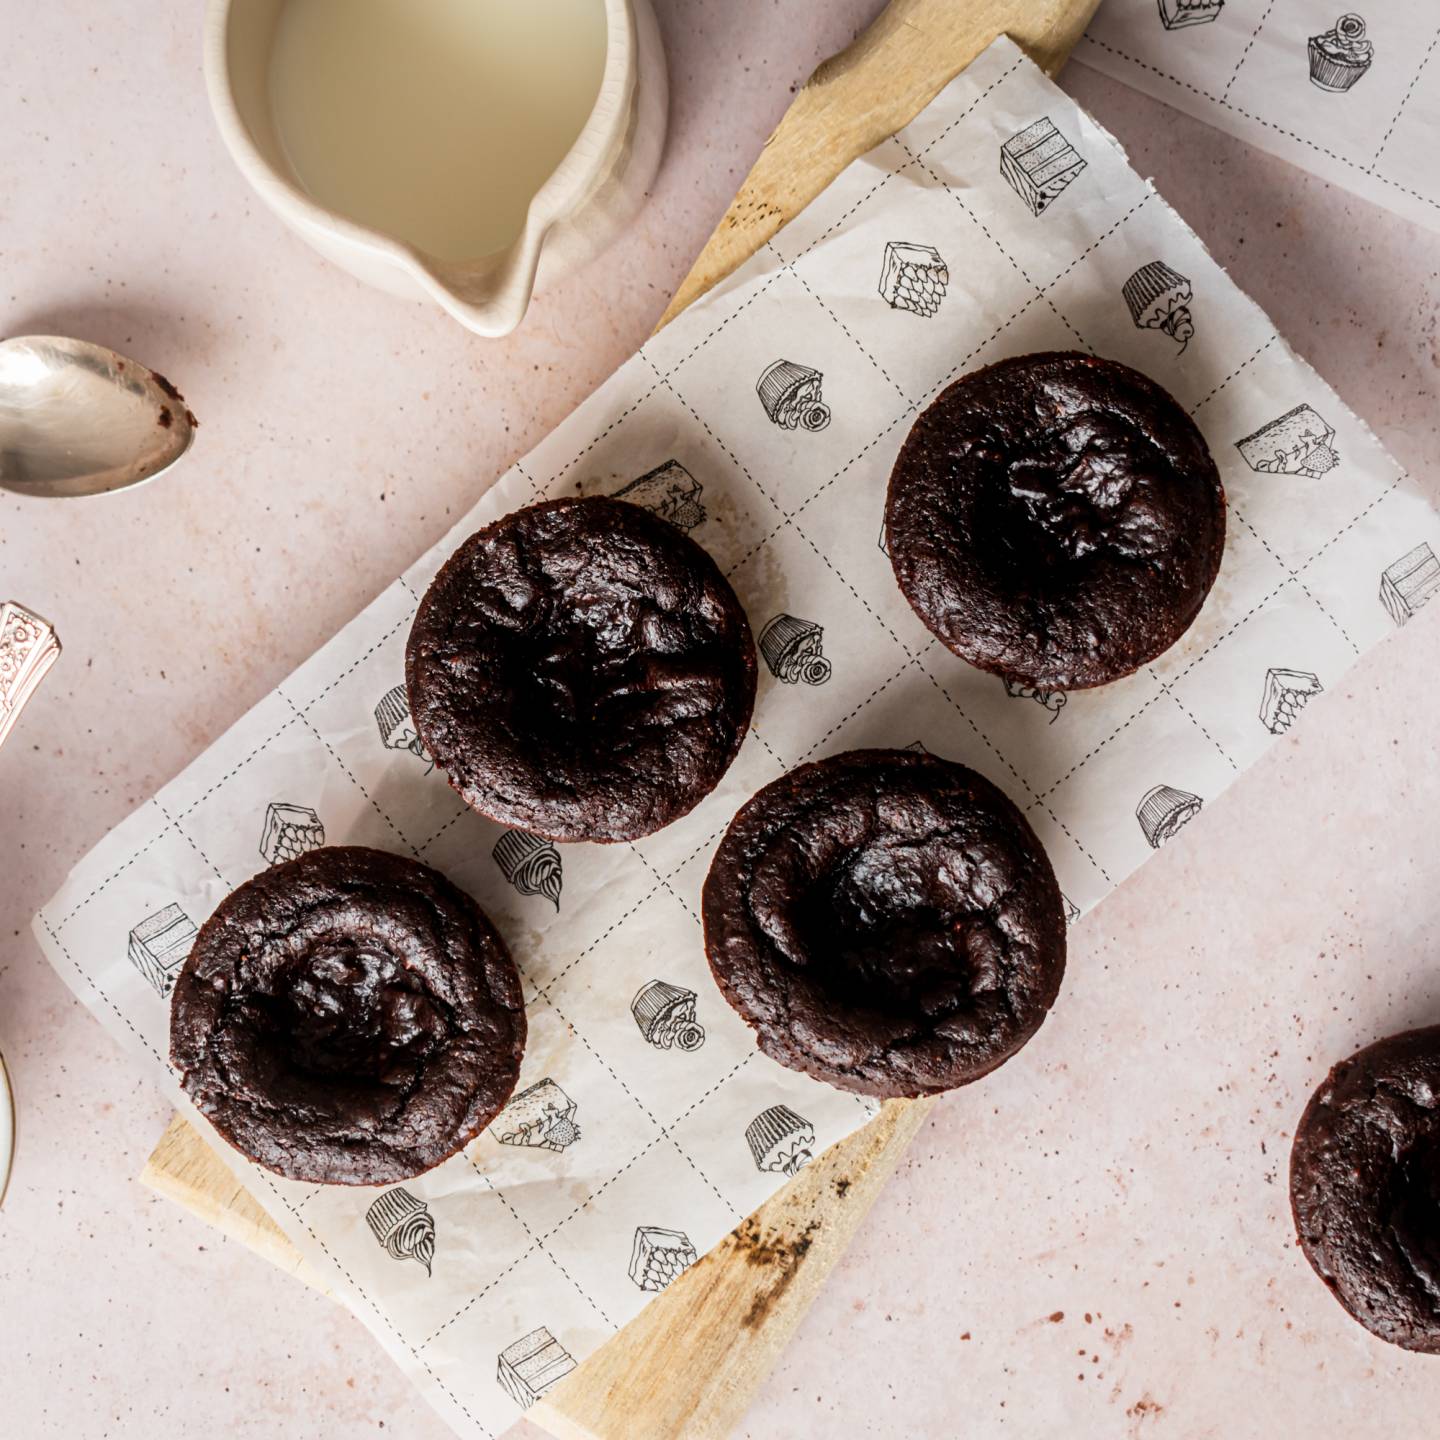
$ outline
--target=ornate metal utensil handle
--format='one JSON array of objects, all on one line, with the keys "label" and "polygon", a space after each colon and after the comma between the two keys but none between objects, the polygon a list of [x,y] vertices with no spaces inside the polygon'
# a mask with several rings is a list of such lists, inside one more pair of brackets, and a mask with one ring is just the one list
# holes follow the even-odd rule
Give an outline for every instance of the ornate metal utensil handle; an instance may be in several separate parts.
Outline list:
[{"label": "ornate metal utensil handle", "polygon": [[54,628],[43,618],[15,601],[0,603],[0,745],[4,742],[24,706],[59,655],[61,647]]},{"label": "ornate metal utensil handle", "polygon": [[[53,627],[43,618],[16,602],[4,602],[0,607],[0,745],[4,742],[27,702],[60,653],[60,643]],[[0,1056],[0,1205],[4,1200],[12,1165],[15,1131],[13,1100],[3,1060]]]}]

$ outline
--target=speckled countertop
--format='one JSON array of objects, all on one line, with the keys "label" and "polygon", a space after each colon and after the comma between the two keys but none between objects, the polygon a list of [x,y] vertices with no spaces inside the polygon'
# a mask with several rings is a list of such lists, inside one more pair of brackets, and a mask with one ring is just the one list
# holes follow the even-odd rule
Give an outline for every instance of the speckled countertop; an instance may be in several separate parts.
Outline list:
[{"label": "speckled countertop", "polygon": [[[644,338],[802,78],[880,8],[879,0],[658,0],[674,90],[670,147],[649,209],[611,254],[537,303],[518,336],[482,343],[438,315],[363,289],[283,232],[234,172],[209,124],[199,66],[200,7],[190,3],[10,5],[0,121],[0,334],[56,330],[108,342],[170,374],[203,420],[196,452],[172,478],[101,505],[0,504],[0,589],[56,620],[67,650],[0,758],[0,1039],[21,1096],[21,1158],[0,1226],[0,1432],[18,1437],[387,1436],[437,1440],[448,1434],[354,1320],[135,1182],[168,1109],[49,970],[29,936],[29,918],[80,855],[342,624]],[[1433,740],[1440,676],[1433,662],[1440,606],[1351,670],[1293,734],[1095,913],[1075,935],[1065,995],[1027,1060],[940,1104],[749,1414],[740,1434],[905,1436],[1271,1436],[1288,1433],[1299,1395],[1341,1436],[1394,1429],[1415,1367],[1440,1364],[1372,1343],[1326,1296],[1295,1253],[1283,1195],[1290,1124],[1328,1063],[1385,1031],[1440,1019],[1434,855],[1440,787]],[[1433,494],[1440,495],[1440,239],[1081,68],[1062,82],[1110,127],[1225,265]],[[1262,968],[1276,977],[1272,1005],[1196,1013],[1187,992]],[[1179,1143],[1161,1155],[1126,1146],[1127,1112],[1140,1092],[1173,1112]],[[966,1214],[1000,1202],[1012,1213],[1013,1254],[971,1251]],[[1042,1043],[1053,1026],[1093,1035],[1094,1070],[1062,1073]],[[1211,1114],[1241,1112],[1253,1126],[1254,1148],[1218,1144]],[[1116,1005],[1107,980],[1139,968],[1152,978]],[[1254,1300],[1244,1317],[1228,1301],[1239,1274]],[[1182,1244],[1172,1217],[1194,1210]]]}]

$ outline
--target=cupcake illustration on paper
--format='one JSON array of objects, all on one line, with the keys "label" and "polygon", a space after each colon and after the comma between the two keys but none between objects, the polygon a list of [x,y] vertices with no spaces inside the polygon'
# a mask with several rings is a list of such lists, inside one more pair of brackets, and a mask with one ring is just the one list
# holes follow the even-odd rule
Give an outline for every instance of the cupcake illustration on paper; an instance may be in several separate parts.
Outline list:
[{"label": "cupcake illustration on paper", "polygon": [[1373,43],[1366,38],[1366,21],[1356,13],[1342,14],[1331,30],[1309,38],[1308,46],[1310,77],[1314,85],[1327,92],[1342,93],[1349,90],[1369,69],[1373,60]]},{"label": "cupcake illustration on paper", "polygon": [[1192,282],[1158,259],[1139,267],[1123,285],[1122,294],[1136,328],[1158,330],[1168,335],[1179,344],[1179,353],[1183,353],[1194,333],[1195,327],[1189,306],[1193,299]]}]

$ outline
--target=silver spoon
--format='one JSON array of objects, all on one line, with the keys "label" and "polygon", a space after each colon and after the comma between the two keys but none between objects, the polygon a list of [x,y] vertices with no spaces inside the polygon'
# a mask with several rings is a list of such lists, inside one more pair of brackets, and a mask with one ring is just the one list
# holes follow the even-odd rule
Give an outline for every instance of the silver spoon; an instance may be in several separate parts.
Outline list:
[{"label": "silver spoon", "polygon": [[178,391],[161,375],[100,345],[62,337],[28,336],[0,341],[0,488],[40,497],[72,497],[114,492],[156,477],[182,457],[192,443],[197,422]]}]

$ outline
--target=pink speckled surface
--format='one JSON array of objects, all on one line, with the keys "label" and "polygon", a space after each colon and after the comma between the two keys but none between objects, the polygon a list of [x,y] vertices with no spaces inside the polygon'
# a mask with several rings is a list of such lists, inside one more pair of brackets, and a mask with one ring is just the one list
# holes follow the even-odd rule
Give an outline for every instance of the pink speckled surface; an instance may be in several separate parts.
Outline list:
[{"label": "pink speckled surface", "polygon": [[[880,8],[879,0],[658,0],[674,85],[671,146],[650,207],[614,252],[536,304],[521,334],[497,345],[355,284],[284,233],[235,175],[207,121],[195,5],[6,5],[10,76],[0,91],[0,334],[53,329],[113,343],[177,381],[203,422],[195,454],[176,474],[132,495],[82,507],[0,501],[0,588],[56,620],[67,650],[1,757],[0,1037],[22,1104],[20,1164],[0,1224],[0,1434],[29,1437],[388,1436],[438,1440],[447,1433],[352,1319],[139,1186],[135,1179],[167,1109],[39,958],[28,920],[80,854],[269,689],[423,548],[642,340],[803,76]],[[1056,1015],[1020,1061],[940,1105],[742,1426],[742,1435],[1277,1436],[1309,1416],[1326,1435],[1376,1433],[1416,1415],[1416,1392],[1438,1393],[1440,1364],[1372,1343],[1325,1295],[1295,1252],[1283,1191],[1290,1125],[1326,1065],[1383,1032],[1440,1019],[1433,817],[1440,805],[1432,726],[1440,696],[1434,607],[1352,670],[1289,738],[1084,923]],[[1440,495],[1440,240],[1077,66],[1064,77],[1288,335],[1429,489]],[[1011,1219],[1007,1252],[975,1249],[968,1217],[1000,1204]],[[1133,1144],[1135,1105],[1167,1121],[1173,1143]],[[1083,1074],[1053,1055],[1090,1054]]]}]

